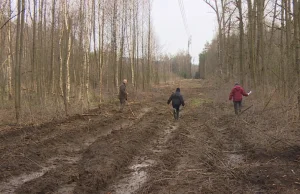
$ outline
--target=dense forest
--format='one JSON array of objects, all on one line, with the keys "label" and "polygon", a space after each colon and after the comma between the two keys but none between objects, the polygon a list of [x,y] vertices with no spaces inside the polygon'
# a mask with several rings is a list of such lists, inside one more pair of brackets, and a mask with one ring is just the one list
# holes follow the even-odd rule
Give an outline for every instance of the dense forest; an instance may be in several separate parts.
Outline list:
[{"label": "dense forest", "polygon": [[73,1],[57,0],[48,1],[44,0],[17,0],[5,0],[0,2],[0,61],[1,67],[0,88],[1,104],[11,107],[15,104],[17,121],[19,117],[21,104],[26,104],[26,108],[50,106],[64,107],[64,112],[68,115],[70,103],[74,108],[75,104],[83,110],[117,96],[119,85],[124,78],[128,79],[130,87],[136,91],[145,91],[153,84],[170,81],[179,76],[187,78],[191,77],[191,68],[190,57],[185,50],[174,56],[168,55],[161,52],[161,48],[154,32],[151,15],[152,5],[150,0],[140,0],[94,0],[90,1],[78,0]]}]

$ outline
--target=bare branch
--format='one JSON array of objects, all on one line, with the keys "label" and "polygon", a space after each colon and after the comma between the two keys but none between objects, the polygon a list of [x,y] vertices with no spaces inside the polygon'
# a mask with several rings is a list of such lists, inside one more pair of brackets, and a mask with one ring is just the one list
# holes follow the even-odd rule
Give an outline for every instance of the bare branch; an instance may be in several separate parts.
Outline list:
[{"label": "bare branch", "polygon": [[22,10],[17,14],[8,19],[1,27],[0,29],[1,31],[3,27],[11,20],[22,13],[24,10],[25,12],[25,8]]}]

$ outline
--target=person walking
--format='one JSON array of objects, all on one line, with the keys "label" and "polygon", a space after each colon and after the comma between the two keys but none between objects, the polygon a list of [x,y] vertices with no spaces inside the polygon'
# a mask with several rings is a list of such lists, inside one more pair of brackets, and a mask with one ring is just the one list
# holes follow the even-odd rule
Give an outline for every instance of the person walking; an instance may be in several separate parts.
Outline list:
[{"label": "person walking", "polygon": [[185,106],[185,104],[183,98],[183,97],[180,92],[180,88],[177,88],[175,93],[172,94],[169,99],[167,103],[167,105],[168,103],[169,105],[172,100],[173,111],[174,119],[177,120],[179,119],[179,109],[181,105],[184,106]]},{"label": "person walking", "polygon": [[246,93],[244,89],[238,84],[240,83],[235,83],[235,85],[233,89],[231,91],[229,98],[230,101],[233,100],[234,108],[236,116],[237,115],[241,112],[241,108],[243,96],[249,96],[251,94],[251,90],[249,93]]},{"label": "person walking", "polygon": [[119,93],[120,107],[119,111],[122,112],[126,103],[127,99],[127,96],[128,94],[126,90],[127,79],[124,79],[122,84],[119,88]]}]

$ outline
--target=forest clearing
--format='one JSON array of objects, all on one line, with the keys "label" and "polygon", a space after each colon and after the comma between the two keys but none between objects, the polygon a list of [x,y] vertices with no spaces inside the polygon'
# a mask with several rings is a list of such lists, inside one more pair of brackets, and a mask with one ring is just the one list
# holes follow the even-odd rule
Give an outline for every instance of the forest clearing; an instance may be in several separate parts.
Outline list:
[{"label": "forest clearing", "polygon": [[300,194],[300,4],[299,0],[135,0],[0,0],[0,194],[44,194],[48,193],[61,194],[152,194],[261,193]]},{"label": "forest clearing", "polygon": [[[153,94],[130,103],[131,108],[125,107],[124,112],[119,114],[117,103],[103,106],[100,110],[96,109],[85,115],[79,115],[57,122],[50,122],[44,125],[5,130],[1,131],[1,154],[0,193],[142,193],[299,193],[300,186],[299,173],[300,147],[299,136],[299,123],[290,121],[288,117],[279,118],[272,102],[266,110],[251,97],[245,102],[245,107],[254,105],[239,116],[235,116],[231,102],[216,97],[226,92],[205,81],[185,80],[175,84],[181,86],[187,105],[182,109],[179,121],[174,122],[171,109],[166,103],[167,98],[163,94],[167,91],[171,93],[174,85],[166,85],[155,88]],[[135,113],[135,118],[132,114],[131,109]],[[283,111],[288,107],[282,107]]]}]

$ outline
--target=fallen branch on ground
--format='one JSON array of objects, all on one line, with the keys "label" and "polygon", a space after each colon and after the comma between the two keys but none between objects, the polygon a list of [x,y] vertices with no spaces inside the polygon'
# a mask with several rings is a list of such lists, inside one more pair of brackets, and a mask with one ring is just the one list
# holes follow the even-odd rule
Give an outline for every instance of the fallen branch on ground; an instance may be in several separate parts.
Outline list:
[{"label": "fallen branch on ground", "polygon": [[253,104],[241,112],[238,116],[240,116],[241,115],[252,107],[253,107]]},{"label": "fallen branch on ground", "polygon": [[99,114],[83,114],[80,116],[99,116]]},{"label": "fallen branch on ground", "polygon": [[128,103],[128,106],[133,116],[136,117],[132,110],[130,105]]}]

